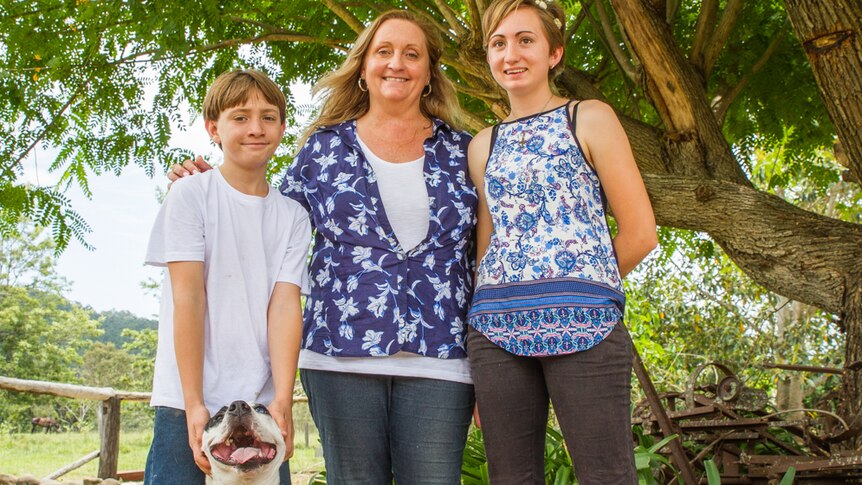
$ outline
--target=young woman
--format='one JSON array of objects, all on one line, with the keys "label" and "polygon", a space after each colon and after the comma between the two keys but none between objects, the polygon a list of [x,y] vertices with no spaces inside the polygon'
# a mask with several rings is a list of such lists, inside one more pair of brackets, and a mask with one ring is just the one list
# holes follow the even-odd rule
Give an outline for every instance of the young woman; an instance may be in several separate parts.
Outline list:
[{"label": "young woman", "polygon": [[[563,65],[565,17],[559,4],[540,0],[495,0],[484,13],[483,28],[487,57],[493,76],[508,94],[511,112],[500,124],[478,133],[468,148],[469,171],[480,195],[477,228],[477,286],[469,316],[468,347],[492,484],[544,484],[543,450],[549,403],[553,404],[581,484],[636,484],[630,417],[631,341],[622,324],[624,301],[622,279],[656,246],[656,229],[652,210],[625,134],[612,108],[601,102],[568,100],[555,95],[550,82]],[[617,236],[611,237],[606,218],[604,200],[609,203],[618,226]]]}]

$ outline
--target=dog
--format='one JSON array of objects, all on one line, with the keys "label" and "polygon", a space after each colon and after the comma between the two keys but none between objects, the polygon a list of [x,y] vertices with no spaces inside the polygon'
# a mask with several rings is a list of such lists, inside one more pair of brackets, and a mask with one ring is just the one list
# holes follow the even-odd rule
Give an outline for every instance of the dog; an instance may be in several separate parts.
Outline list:
[{"label": "dog", "polygon": [[212,475],[207,477],[206,485],[279,485],[279,469],[285,457],[286,447],[279,427],[264,405],[242,401],[235,401],[229,405],[222,407],[208,422],[202,437],[202,448],[211,465]]}]

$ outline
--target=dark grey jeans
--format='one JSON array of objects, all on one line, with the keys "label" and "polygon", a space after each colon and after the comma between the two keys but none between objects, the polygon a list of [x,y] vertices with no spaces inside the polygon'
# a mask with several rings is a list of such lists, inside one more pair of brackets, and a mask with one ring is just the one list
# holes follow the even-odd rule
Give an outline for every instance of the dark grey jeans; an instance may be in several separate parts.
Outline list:
[{"label": "dark grey jeans", "polygon": [[637,484],[631,427],[630,404],[632,357],[631,339],[621,323],[600,344],[586,351],[559,356],[541,357],[523,357],[512,354],[492,343],[472,327],[468,331],[467,344],[489,468],[490,482],[494,485],[544,484],[544,456],[545,434],[550,402],[553,406],[573,462],[575,473],[581,485]]}]

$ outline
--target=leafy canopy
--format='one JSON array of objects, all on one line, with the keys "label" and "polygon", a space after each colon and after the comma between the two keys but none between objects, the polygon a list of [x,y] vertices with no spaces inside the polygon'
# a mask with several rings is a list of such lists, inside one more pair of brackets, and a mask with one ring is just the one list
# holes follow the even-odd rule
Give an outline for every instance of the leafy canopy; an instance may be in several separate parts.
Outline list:
[{"label": "leafy canopy", "polygon": [[[228,69],[249,66],[265,70],[289,93],[291,83],[313,83],[337,64],[363,24],[379,12],[391,8],[408,8],[437,24],[446,41],[445,72],[457,82],[465,108],[473,115],[473,129],[495,118],[490,106],[504,98],[487,73],[476,18],[485,2],[474,0],[435,2],[429,0],[336,2],[311,0],[202,0],[194,2],[63,0],[25,0],[0,3],[0,232],[9,231],[23,213],[50,229],[61,251],[73,237],[83,242],[89,227],[72,209],[62,192],[73,183],[89,194],[88,177],[119,172],[130,163],[142,166],[151,176],[190,154],[166,149],[172,131],[188,124],[188,114],[198,112],[207,87],[216,75]],[[729,142],[743,146],[755,138],[780,141],[790,126],[796,135],[790,147],[808,153],[831,142],[832,133],[805,58],[792,35],[780,0],[746,2],[729,38],[707,73],[708,92],[716,103],[727,102],[725,132]],[[569,16],[568,69],[585,76],[623,113],[653,125],[661,123],[638,84],[626,72],[637,72],[637,60],[630,56],[613,57],[610,46],[626,46],[608,3],[563,1]],[[59,146],[59,156],[49,162],[49,169],[63,174],[58,187],[38,187],[17,182],[35,146]],[[692,50],[702,1],[681,0],[672,21],[677,46],[684,54]],[[288,158],[282,154],[275,169],[281,168]],[[292,120],[297,107],[290,102]]]}]

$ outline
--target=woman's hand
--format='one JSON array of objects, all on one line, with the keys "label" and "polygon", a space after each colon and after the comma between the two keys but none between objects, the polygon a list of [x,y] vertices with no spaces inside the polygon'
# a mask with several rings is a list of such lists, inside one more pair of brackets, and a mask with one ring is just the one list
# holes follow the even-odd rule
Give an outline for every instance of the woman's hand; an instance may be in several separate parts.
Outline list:
[{"label": "woman's hand", "polygon": [[213,168],[213,167],[204,160],[199,154],[194,160],[186,160],[181,164],[174,164],[170,169],[167,176],[171,182],[173,182],[183,177],[197,173],[205,172]]}]

